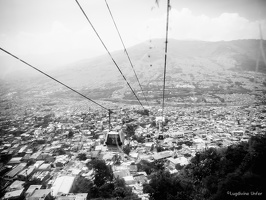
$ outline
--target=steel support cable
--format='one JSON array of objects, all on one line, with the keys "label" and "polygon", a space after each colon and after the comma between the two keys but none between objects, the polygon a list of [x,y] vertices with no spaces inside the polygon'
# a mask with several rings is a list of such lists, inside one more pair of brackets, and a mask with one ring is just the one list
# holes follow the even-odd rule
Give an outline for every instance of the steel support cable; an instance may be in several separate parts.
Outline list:
[{"label": "steel support cable", "polygon": [[93,29],[99,39],[106,50],[114,63],[117,68],[124,79],[134,95],[138,101],[139,103],[143,108],[144,109],[145,109],[139,99],[136,94],[132,88],[123,74],[121,70],[113,58],[111,54],[107,48],[103,41],[96,30],[86,14],[81,6],[78,1],[79,0],[75,0],[77,4],[81,10],[87,20]]},{"label": "steel support cable", "polygon": [[166,74],[167,59],[167,55],[168,41],[168,34],[169,18],[170,4],[170,0],[168,0],[167,3],[167,12],[166,27],[166,35],[165,48],[165,52],[164,67],[164,72],[163,87],[163,95],[162,110],[162,119],[164,114],[164,110],[165,94],[165,90]]},{"label": "steel support cable", "polygon": [[129,55],[124,43],[121,35],[115,21],[110,8],[107,2],[107,0],[105,0],[105,2],[111,17],[117,32],[119,36],[121,42],[124,48],[124,50],[127,56],[133,71],[137,80],[143,95],[148,106],[149,106],[149,104],[147,100],[146,95],[145,95],[142,87],[139,80],[135,70],[133,66],[132,62]]},{"label": "steel support cable", "polygon": [[79,92],[75,90],[69,86],[63,83],[56,79],[44,72],[33,66],[25,61],[21,59],[9,52],[0,47],[0,51],[1,50],[11,56],[23,63],[27,65],[37,71],[48,77],[53,80],[67,88],[83,97],[92,102],[96,104],[104,109],[108,110],[110,113],[110,109],[107,108],[98,103],[82,94]]}]

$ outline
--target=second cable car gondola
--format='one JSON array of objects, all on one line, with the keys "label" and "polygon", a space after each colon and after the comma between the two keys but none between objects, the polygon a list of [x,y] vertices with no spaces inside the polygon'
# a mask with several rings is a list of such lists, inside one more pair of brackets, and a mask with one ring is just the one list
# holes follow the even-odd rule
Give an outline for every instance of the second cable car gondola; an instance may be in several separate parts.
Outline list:
[{"label": "second cable car gondola", "polygon": [[159,134],[158,136],[158,140],[164,140],[164,138],[165,138],[163,134]]}]

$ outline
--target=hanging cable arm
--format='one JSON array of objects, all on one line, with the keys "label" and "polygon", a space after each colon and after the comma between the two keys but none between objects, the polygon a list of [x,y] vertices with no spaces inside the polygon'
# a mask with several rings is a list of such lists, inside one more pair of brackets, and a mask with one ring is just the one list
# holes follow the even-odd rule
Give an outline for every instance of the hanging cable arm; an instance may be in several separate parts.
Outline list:
[{"label": "hanging cable arm", "polygon": [[79,0],[75,0],[82,12],[91,26],[99,39],[106,50],[114,63],[117,68],[124,79],[134,95],[138,101],[139,103],[143,108],[144,109],[145,109],[139,99],[136,94],[132,88],[123,74],[121,70],[113,58],[111,54],[104,43],[99,35],[91,22],[82,8],[78,1]]},{"label": "hanging cable arm", "polygon": [[37,71],[43,74],[53,80],[60,84],[76,93],[90,101],[96,104],[104,109],[108,110],[109,112],[109,109],[105,107],[100,104],[89,98],[77,91],[63,83],[49,75],[44,72],[33,66],[21,59],[9,52],[0,47],[0,51],[1,50],[11,56],[23,63],[27,65]]}]

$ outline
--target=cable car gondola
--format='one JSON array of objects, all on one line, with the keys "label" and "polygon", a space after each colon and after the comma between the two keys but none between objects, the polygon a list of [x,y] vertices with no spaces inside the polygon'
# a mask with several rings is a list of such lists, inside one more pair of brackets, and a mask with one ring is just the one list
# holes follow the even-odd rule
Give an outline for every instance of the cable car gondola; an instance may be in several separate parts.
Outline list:
[{"label": "cable car gondola", "polygon": [[159,134],[158,136],[158,140],[164,140],[164,135],[163,134]]},{"label": "cable car gondola", "polygon": [[121,147],[124,143],[124,136],[122,132],[111,131],[107,133],[105,137],[105,145],[108,147],[118,147],[116,146]]}]

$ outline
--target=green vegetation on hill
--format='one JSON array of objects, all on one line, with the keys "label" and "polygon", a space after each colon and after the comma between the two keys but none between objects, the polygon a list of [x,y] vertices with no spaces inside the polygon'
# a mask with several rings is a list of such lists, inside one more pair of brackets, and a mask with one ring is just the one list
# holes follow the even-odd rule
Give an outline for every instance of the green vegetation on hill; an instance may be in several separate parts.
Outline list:
[{"label": "green vegetation on hill", "polygon": [[266,188],[265,184],[266,180],[266,162],[266,135],[258,135],[250,138],[249,142],[243,142],[237,145],[233,145],[226,148],[217,149],[211,148],[201,153],[197,153],[195,157],[192,158],[191,163],[181,170],[179,174],[171,175],[170,173],[161,170],[151,175],[151,180],[149,184],[144,185],[144,192],[149,193],[152,199],[196,199],[203,200],[207,199],[211,200],[228,199],[265,199],[266,192]]}]

